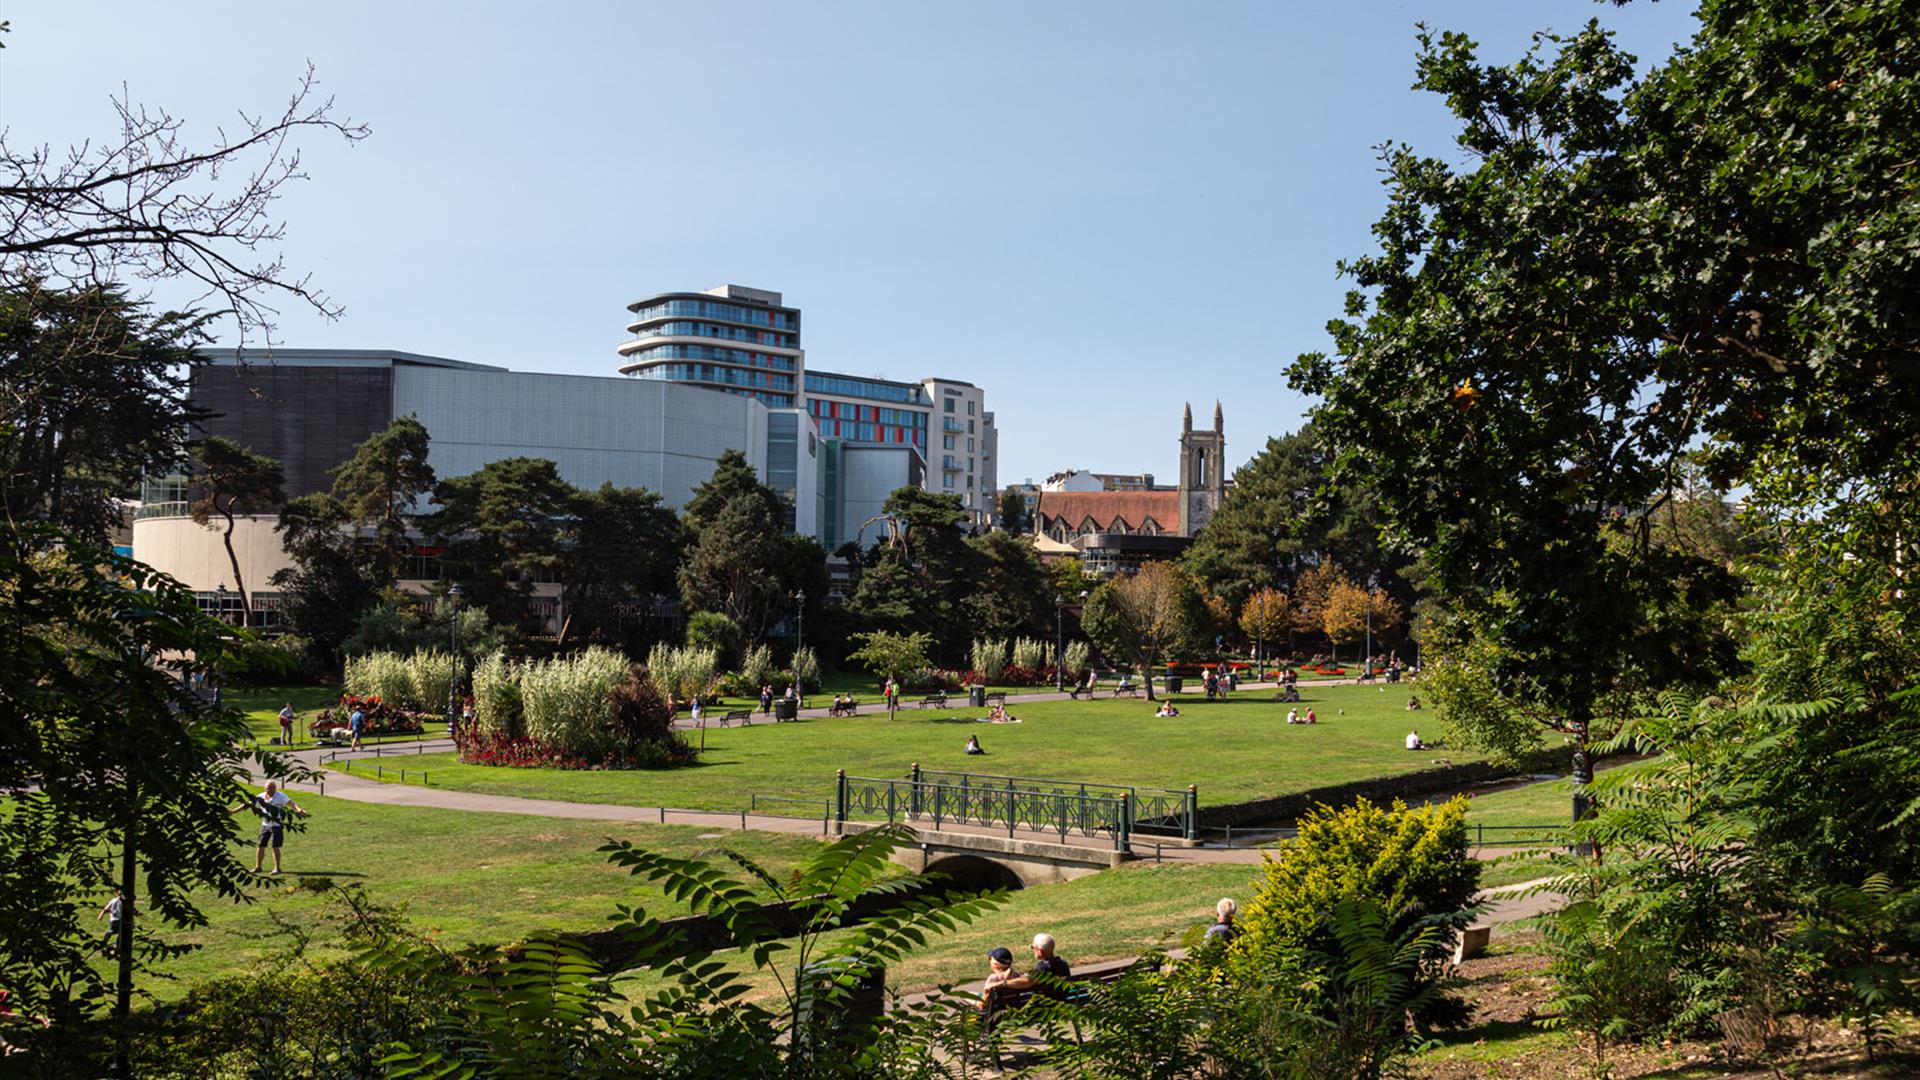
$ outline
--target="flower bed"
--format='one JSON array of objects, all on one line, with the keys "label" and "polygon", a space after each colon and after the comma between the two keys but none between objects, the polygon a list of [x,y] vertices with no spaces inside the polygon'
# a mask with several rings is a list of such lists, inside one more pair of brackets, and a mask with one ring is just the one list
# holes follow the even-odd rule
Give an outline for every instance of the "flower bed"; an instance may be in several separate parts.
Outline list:
[{"label": "flower bed", "polygon": [[465,740],[459,755],[461,762],[468,764],[521,768],[548,768],[570,770],[611,770],[664,768],[689,762],[695,756],[691,750],[668,750],[665,743],[644,743],[639,753],[615,754],[597,760],[570,751],[554,744],[528,738],[494,738],[483,735],[476,735]]},{"label": "flower bed", "polygon": [[358,696],[343,693],[336,708],[324,710],[309,726],[309,734],[315,738],[345,738],[351,735],[349,717],[357,707],[363,714],[362,737],[424,734],[424,726],[419,716],[388,705],[377,695]]}]

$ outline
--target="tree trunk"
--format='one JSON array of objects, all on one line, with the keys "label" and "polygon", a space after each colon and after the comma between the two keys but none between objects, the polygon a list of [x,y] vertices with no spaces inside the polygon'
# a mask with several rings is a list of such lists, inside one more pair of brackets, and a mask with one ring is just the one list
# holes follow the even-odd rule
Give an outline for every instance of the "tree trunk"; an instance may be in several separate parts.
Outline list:
[{"label": "tree trunk", "polygon": [[138,815],[134,797],[135,789],[129,780],[128,819],[123,832],[123,855],[121,873],[121,912],[119,936],[115,943],[117,968],[115,1013],[116,1019],[116,1048],[113,1074],[120,1077],[131,1076],[129,1056],[132,1036],[130,1007],[133,985],[133,930],[135,913],[136,825]]},{"label": "tree trunk", "polygon": [[1151,657],[1145,657],[1141,665],[1146,696],[1149,701],[1156,700],[1152,675],[1153,662]]},{"label": "tree trunk", "polygon": [[[232,542],[232,537],[236,524],[231,502],[222,513],[228,524],[222,539],[234,574],[236,587],[242,607],[241,627],[250,626],[250,615],[251,605],[241,575],[240,566]],[[224,621],[224,610],[220,615]]]}]

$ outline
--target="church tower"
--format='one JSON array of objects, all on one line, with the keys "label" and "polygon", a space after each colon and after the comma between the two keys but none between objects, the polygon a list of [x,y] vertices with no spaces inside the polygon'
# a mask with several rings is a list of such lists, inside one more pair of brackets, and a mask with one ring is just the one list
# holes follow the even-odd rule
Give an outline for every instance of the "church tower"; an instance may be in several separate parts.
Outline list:
[{"label": "church tower", "polygon": [[1189,537],[1197,535],[1221,504],[1224,496],[1225,474],[1223,414],[1220,403],[1216,400],[1211,431],[1194,431],[1190,402],[1185,407],[1180,445],[1179,493],[1181,512],[1181,535]]}]

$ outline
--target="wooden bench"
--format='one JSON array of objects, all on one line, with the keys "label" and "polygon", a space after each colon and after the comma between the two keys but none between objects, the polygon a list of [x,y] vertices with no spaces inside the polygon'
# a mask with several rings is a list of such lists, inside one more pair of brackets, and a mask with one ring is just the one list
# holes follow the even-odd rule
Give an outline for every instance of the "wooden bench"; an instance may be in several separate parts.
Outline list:
[{"label": "wooden bench", "polygon": [[1138,697],[1141,691],[1140,685],[1129,680],[1124,679],[1114,687],[1113,697],[1117,698],[1121,696]]},{"label": "wooden bench", "polygon": [[996,705],[1004,708],[1007,696],[1006,692],[993,692],[984,695],[984,703],[990,708]]},{"label": "wooden bench", "polygon": [[945,709],[947,705],[947,696],[945,692],[926,695],[918,704],[918,708],[924,708],[929,705]]},{"label": "wooden bench", "polygon": [[751,723],[752,713],[750,709],[728,711],[720,717],[720,726],[728,727],[732,721],[740,721],[744,726]]},{"label": "wooden bench", "polygon": [[844,702],[836,702],[829,707],[829,716],[840,717],[856,715],[859,704],[857,700],[849,699]]},{"label": "wooden bench", "polygon": [[[1092,988],[1116,983],[1135,970],[1150,970],[1158,961],[1154,959],[1137,958],[1133,960],[1088,965],[1085,969],[1076,971],[1049,993],[1037,987],[1017,990],[994,989],[984,997],[981,1030],[983,1041],[994,1066],[998,1068],[1002,1065],[999,1040],[989,1037],[991,1031],[1007,1022],[1006,1015],[1023,1007],[1036,997],[1056,996],[1070,1005],[1080,1005],[1090,1001]],[[1081,1037],[1077,1022],[1069,1020],[1077,1041]]]}]

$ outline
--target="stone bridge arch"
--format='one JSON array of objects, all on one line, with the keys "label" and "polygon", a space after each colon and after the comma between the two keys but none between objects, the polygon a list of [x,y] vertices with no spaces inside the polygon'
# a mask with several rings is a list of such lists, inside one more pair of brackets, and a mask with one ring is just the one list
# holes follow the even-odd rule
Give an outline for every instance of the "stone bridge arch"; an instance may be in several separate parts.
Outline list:
[{"label": "stone bridge arch", "polygon": [[983,854],[927,852],[925,873],[945,875],[950,886],[965,892],[977,892],[1000,889],[1013,890],[1025,889],[1027,883],[1013,865]]}]

